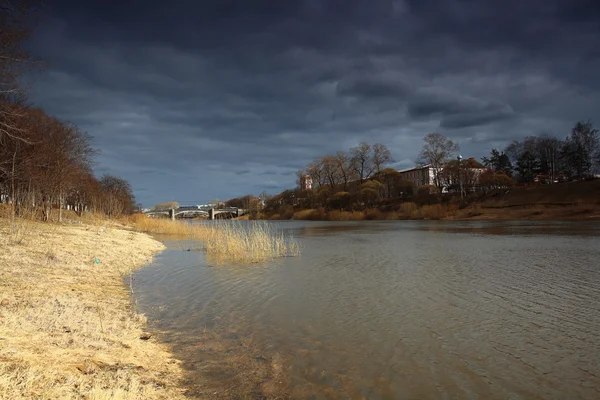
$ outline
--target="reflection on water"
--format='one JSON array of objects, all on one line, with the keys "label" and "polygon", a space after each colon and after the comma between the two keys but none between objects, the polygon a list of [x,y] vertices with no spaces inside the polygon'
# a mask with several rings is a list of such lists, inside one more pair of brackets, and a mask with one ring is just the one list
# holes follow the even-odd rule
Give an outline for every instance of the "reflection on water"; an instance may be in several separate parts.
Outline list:
[{"label": "reflection on water", "polygon": [[[448,222],[350,222],[346,223],[286,222],[279,227],[291,230],[303,247],[303,256],[244,266],[211,266],[202,253],[180,251],[189,244],[166,243],[170,249],[156,258],[154,263],[136,274],[136,292],[141,306],[186,364],[198,393],[208,393],[200,388],[203,381],[222,398],[233,398],[230,387],[252,387],[255,397],[286,391],[293,398],[337,399],[348,398],[386,399],[445,398],[501,399],[600,398],[600,228],[591,223]],[[224,384],[220,392],[215,382]],[[218,363],[226,368],[214,369]]]}]

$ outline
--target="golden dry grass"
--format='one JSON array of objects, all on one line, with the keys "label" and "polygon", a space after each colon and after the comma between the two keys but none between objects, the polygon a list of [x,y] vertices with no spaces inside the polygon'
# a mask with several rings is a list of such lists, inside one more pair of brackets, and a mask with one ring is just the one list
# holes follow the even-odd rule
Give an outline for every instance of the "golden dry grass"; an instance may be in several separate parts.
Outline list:
[{"label": "golden dry grass", "polygon": [[245,222],[229,221],[214,221],[203,224],[193,224],[181,221],[172,221],[167,219],[149,218],[142,214],[137,214],[130,217],[127,222],[131,224],[136,230],[142,232],[173,235],[203,241],[204,249],[212,260],[221,263],[229,262],[248,263],[259,262],[278,257],[298,256],[300,252],[298,244],[293,237],[286,236],[273,225],[262,221],[249,221]]},{"label": "golden dry grass", "polygon": [[306,210],[301,210],[294,213],[292,219],[297,220],[310,220],[313,215],[315,211],[314,209],[304,209]]},{"label": "golden dry grass", "polygon": [[356,221],[365,219],[365,214],[359,211],[343,211],[333,210],[328,213],[328,220],[333,221]]},{"label": "golden dry grass", "polygon": [[[150,259],[153,254],[162,249],[162,245],[146,235],[109,226],[43,224],[29,221],[17,220],[13,226],[5,219],[0,219],[0,399],[184,399],[178,385],[182,375],[178,362],[172,359],[166,348],[152,339],[142,341],[146,317],[132,312],[130,299],[122,277]],[[93,262],[96,257],[100,260],[99,265]]]},{"label": "golden dry grass", "polygon": [[243,225],[235,222],[221,222],[200,226],[200,239],[203,241],[207,254],[217,260],[240,262],[259,262],[278,257],[296,256],[300,253],[298,245],[293,238],[285,236],[282,232],[278,231],[271,224],[261,221]]}]

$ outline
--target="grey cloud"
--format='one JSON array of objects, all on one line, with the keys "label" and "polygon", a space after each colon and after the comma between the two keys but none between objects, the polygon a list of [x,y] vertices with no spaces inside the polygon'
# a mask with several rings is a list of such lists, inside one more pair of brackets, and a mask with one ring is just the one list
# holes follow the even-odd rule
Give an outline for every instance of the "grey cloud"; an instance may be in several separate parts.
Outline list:
[{"label": "grey cloud", "polygon": [[340,96],[352,96],[362,98],[401,98],[405,96],[409,90],[403,82],[398,82],[382,79],[376,76],[366,76],[362,77],[357,77],[345,78],[338,82],[336,89],[336,94]]},{"label": "grey cloud", "polygon": [[256,185],[254,186],[257,187],[265,189],[279,189],[283,187],[277,182],[275,181],[266,181]]},{"label": "grey cloud", "polygon": [[285,176],[290,176],[295,174],[295,171],[283,171],[285,172],[280,172],[280,175]]},{"label": "grey cloud", "polygon": [[408,103],[408,111],[409,115],[415,118],[431,117],[437,115],[441,118],[439,127],[453,129],[481,125],[485,125],[496,121],[514,117],[515,115],[513,108],[509,105],[496,101],[488,101],[474,97],[446,91],[423,89],[416,94],[413,100]]},{"label": "grey cloud", "polygon": [[476,112],[457,113],[457,114],[444,116],[440,123],[440,127],[445,128],[454,129],[485,125],[498,121],[514,117],[514,111],[509,107],[499,109]]},{"label": "grey cloud", "polygon": [[137,186],[150,189],[139,196],[144,205],[169,198],[194,199],[227,198],[265,188],[281,189],[295,185],[294,172],[318,155],[346,149],[363,140],[386,143],[402,167],[411,164],[420,150],[423,135],[434,129],[459,141],[469,155],[479,157],[488,152],[490,143],[497,147],[513,139],[545,129],[565,133],[577,119],[600,120],[596,104],[600,103],[600,59],[596,43],[600,42],[598,4],[590,0],[544,2],[508,0],[499,8],[496,1],[436,0],[302,0],[291,2],[227,0],[160,2],[123,1],[118,6],[98,1],[57,1],[34,37],[30,48],[49,61],[51,68],[36,80],[32,100],[60,118],[70,120],[94,136],[94,145],[102,150],[96,171],[120,174]]}]

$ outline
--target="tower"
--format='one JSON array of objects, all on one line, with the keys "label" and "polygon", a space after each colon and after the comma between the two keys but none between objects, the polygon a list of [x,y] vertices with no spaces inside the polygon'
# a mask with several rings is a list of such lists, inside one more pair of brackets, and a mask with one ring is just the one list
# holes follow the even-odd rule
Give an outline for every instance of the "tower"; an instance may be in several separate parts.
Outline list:
[{"label": "tower", "polygon": [[303,190],[312,190],[312,179],[310,175],[303,175],[300,182],[300,189]]}]

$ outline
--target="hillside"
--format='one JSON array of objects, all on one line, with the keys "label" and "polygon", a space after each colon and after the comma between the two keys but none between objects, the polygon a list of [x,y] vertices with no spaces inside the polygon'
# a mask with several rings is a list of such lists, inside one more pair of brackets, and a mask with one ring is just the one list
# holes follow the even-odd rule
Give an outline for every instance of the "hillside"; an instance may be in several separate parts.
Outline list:
[{"label": "hillside", "polygon": [[563,206],[586,203],[597,203],[600,199],[600,180],[592,180],[594,181],[572,182],[559,183],[551,185],[544,185],[525,187],[515,187],[505,191],[485,196],[481,199],[487,206],[511,207],[533,205],[552,205]]},{"label": "hillside", "polygon": [[479,213],[472,218],[481,219],[595,219],[600,218],[600,180],[559,183],[556,184],[525,187],[517,187],[484,195],[478,198],[470,208],[479,208]]}]

